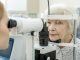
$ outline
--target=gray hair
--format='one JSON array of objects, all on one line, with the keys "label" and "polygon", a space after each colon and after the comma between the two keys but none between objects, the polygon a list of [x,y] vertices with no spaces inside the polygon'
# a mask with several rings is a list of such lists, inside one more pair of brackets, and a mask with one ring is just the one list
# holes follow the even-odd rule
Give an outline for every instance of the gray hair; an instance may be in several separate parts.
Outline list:
[{"label": "gray hair", "polygon": [[[74,7],[63,4],[53,4],[55,5],[51,5],[50,8],[50,15],[72,15],[72,16],[76,14],[76,9]],[[74,29],[74,20],[73,19],[71,20],[67,20],[69,24],[70,32],[73,33]],[[45,14],[44,12],[43,17],[47,15],[48,15],[48,9],[46,9]],[[78,25],[80,23],[77,23],[77,27]]]}]

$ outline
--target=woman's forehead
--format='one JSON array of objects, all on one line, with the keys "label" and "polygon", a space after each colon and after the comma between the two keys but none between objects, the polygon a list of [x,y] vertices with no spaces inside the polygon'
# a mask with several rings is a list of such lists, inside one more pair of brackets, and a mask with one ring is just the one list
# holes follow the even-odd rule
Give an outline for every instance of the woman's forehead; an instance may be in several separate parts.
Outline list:
[{"label": "woman's forehead", "polygon": [[62,22],[67,22],[67,20],[63,20],[55,19],[57,20],[53,19],[48,19],[48,21],[53,22],[59,21]]}]

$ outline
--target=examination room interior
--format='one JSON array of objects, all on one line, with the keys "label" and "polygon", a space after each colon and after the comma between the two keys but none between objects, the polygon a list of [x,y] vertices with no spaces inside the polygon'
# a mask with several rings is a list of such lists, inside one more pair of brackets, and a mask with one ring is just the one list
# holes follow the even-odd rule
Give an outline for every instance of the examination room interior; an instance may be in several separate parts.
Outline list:
[{"label": "examination room interior", "polygon": [[[5,11],[3,16],[6,15],[7,13],[7,15],[6,19],[4,19],[0,18],[0,42],[1,43],[0,50],[0,60],[80,60],[80,21],[80,0],[0,0],[0,5],[2,4],[3,6],[4,11]],[[8,31],[7,39],[4,40],[6,41],[1,41],[2,40],[3,40],[6,35],[5,33],[6,29],[4,29],[5,27],[3,26],[5,23],[6,20],[7,22],[6,26],[9,32]],[[5,47],[4,49],[4,46],[6,43],[7,41],[7,48]],[[3,20],[4,21],[1,26],[1,22]],[[70,29],[70,31],[66,31],[69,30],[68,28],[68,26]],[[0,6],[0,11],[1,11],[1,7]],[[70,37],[70,41],[68,41],[69,39]],[[3,31],[1,30],[2,28],[3,30]],[[2,46],[3,44],[3,47],[1,47]],[[0,16],[1,18],[1,14]],[[4,16],[3,18],[5,18]],[[6,11],[6,14],[5,13]]]}]

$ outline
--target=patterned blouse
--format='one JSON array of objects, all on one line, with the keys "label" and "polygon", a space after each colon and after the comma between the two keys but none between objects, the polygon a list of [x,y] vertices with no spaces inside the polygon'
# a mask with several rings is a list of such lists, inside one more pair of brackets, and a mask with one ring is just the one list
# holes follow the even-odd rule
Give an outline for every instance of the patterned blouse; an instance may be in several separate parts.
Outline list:
[{"label": "patterned blouse", "polygon": [[[62,48],[57,47],[56,52],[56,59],[61,60],[80,60],[80,39],[76,38],[76,47],[66,46]],[[72,40],[71,42],[73,42]]]}]

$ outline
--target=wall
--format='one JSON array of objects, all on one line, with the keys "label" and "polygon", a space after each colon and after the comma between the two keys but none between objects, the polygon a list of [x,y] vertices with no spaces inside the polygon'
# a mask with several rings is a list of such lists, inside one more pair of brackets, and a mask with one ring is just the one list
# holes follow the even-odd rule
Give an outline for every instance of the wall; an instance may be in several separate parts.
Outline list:
[{"label": "wall", "polygon": [[[54,4],[55,3],[65,3],[63,4],[67,3],[71,5],[69,6],[76,6],[74,7],[79,6],[80,6],[80,0],[48,0],[50,1],[50,5]],[[47,0],[40,0],[40,9],[39,13],[44,12],[44,11],[47,7]]]},{"label": "wall", "polygon": [[39,0],[28,0],[27,3],[27,11],[29,16],[31,16],[36,17],[38,12],[39,12]]}]

